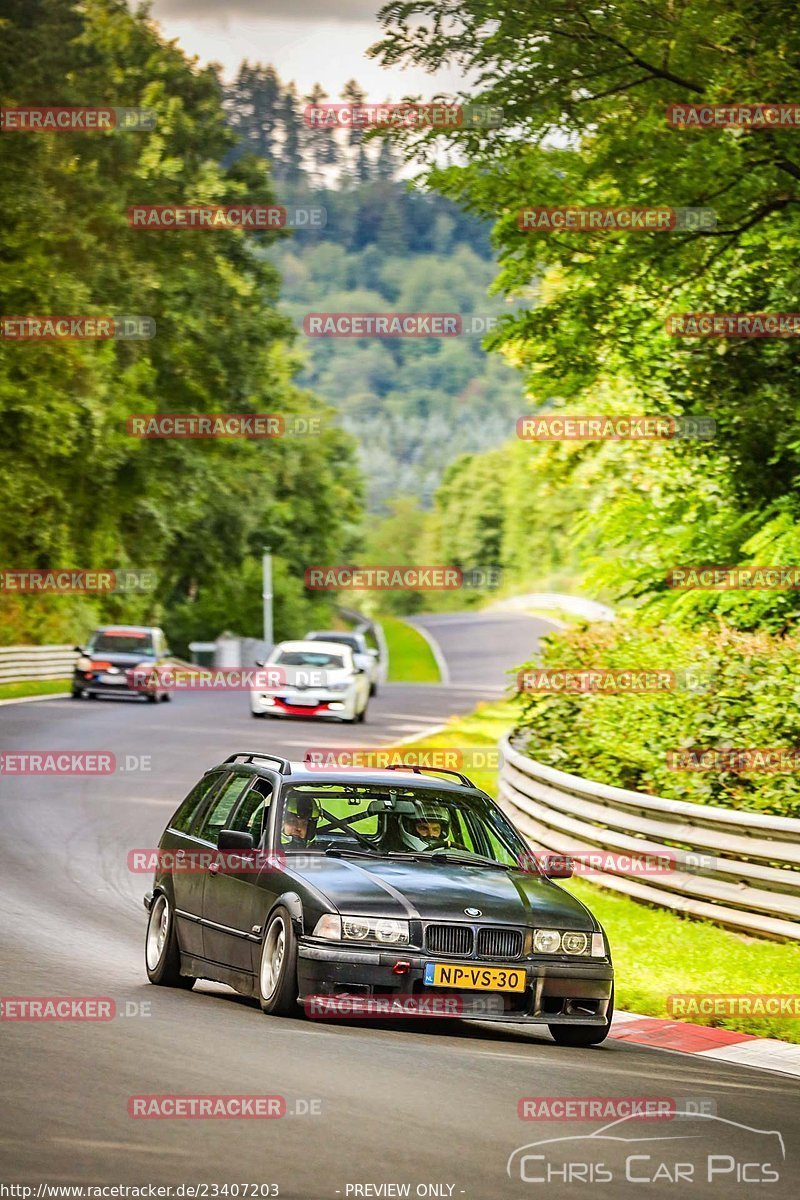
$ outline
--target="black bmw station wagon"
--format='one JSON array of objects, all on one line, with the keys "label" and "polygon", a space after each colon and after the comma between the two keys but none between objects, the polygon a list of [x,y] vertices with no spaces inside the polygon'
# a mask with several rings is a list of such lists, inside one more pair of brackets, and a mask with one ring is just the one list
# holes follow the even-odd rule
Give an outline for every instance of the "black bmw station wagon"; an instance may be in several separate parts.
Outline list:
[{"label": "black bmw station wagon", "polygon": [[221,982],[258,999],[264,1012],[284,1016],[320,997],[416,997],[471,996],[485,1000],[480,1019],[547,1024],[556,1042],[577,1046],[597,1045],[607,1036],[613,1011],[613,969],[605,934],[589,910],[554,881],[571,873],[563,859],[533,855],[521,835],[491,798],[459,772],[404,767],[375,770],[320,769],[267,754],[240,752],[207,772],[177,809],[160,841],[153,889],[147,895],[146,969],[151,983],[188,988],[199,978]]}]

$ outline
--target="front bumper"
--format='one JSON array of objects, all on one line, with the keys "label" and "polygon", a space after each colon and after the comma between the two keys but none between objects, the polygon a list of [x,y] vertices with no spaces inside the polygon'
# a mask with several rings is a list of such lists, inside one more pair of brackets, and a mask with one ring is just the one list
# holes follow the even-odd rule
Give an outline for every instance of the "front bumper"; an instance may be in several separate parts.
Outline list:
[{"label": "front bumper", "polygon": [[101,672],[94,672],[87,676],[87,673],[75,671],[73,675],[72,687],[96,694],[131,696],[147,696],[155,693],[155,688],[132,682],[127,674],[111,675],[110,679],[104,680]]},{"label": "front bumper", "polygon": [[[506,967],[525,970],[527,978],[526,990],[520,993],[460,992],[461,996],[492,997],[497,1008],[480,1013],[481,1020],[554,1024],[604,1025],[613,986],[613,967],[608,959],[579,959],[569,961],[541,958],[506,962],[454,959],[412,951],[344,947],[300,939],[298,951],[298,980],[300,1001],[315,996],[351,996],[442,997],[451,994],[448,989],[424,985],[424,966],[431,961],[455,963],[459,965]],[[398,962],[408,963],[408,970],[398,975],[392,970]]]},{"label": "front bumper", "polygon": [[288,689],[278,693],[251,692],[251,711],[276,716],[326,717],[342,719],[353,715],[355,703],[354,692],[311,691],[307,690],[300,692]]}]

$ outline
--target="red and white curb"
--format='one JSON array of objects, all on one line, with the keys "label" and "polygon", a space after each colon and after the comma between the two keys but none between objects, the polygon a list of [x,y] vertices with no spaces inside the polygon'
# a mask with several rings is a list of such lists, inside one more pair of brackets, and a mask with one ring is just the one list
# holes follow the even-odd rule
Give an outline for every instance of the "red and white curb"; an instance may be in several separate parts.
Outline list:
[{"label": "red and white curb", "polygon": [[650,1047],[701,1055],[705,1058],[724,1061],[800,1077],[800,1045],[771,1038],[763,1038],[722,1028],[703,1026],[675,1020],[657,1018],[626,1012],[615,1012],[609,1037]]}]

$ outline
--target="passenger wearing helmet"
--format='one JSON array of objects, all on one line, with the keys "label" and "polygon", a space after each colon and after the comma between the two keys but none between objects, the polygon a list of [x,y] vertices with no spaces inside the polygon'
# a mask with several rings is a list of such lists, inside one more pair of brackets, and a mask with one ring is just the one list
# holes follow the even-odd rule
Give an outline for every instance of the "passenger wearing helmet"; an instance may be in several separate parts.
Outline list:
[{"label": "passenger wearing helmet", "polygon": [[401,840],[408,849],[417,852],[446,847],[448,843],[450,826],[448,810],[444,805],[424,803],[419,806],[415,817],[400,817]]},{"label": "passenger wearing helmet", "polygon": [[318,801],[311,796],[293,790],[288,796],[284,807],[281,840],[282,845],[291,848],[304,848],[314,841],[321,811]]}]

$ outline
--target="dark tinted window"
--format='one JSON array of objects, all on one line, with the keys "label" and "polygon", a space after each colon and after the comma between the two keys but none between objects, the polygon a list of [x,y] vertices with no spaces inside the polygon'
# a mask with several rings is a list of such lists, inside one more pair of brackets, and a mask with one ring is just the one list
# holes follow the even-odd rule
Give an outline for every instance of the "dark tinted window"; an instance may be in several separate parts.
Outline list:
[{"label": "dark tinted window", "polygon": [[256,781],[252,789],[247,793],[225,828],[251,833],[255,845],[259,844],[268,813],[272,797],[272,785],[267,779],[261,779]]},{"label": "dark tinted window", "polygon": [[189,831],[194,816],[203,800],[220,777],[220,772],[216,771],[204,776],[188,795],[182,803],[170,822],[171,828],[184,833]]},{"label": "dark tinted window", "polygon": [[110,631],[94,634],[90,643],[90,649],[93,654],[108,653],[123,653],[140,654],[144,657],[153,657],[155,652],[151,635],[143,632],[139,633],[126,631],[117,633]]},{"label": "dark tinted window", "polygon": [[222,828],[229,828],[229,820],[236,804],[253,777],[248,774],[234,774],[221,788],[203,819],[199,828],[196,832],[196,836],[216,844],[219,832]]}]

